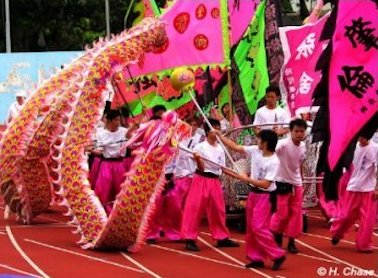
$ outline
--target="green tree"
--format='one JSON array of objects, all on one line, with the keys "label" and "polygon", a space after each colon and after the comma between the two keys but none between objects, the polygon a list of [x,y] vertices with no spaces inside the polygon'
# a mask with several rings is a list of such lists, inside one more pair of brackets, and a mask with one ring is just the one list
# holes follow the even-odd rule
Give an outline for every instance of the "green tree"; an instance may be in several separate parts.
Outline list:
[{"label": "green tree", "polygon": [[[101,37],[105,36],[105,0],[56,0],[52,1],[44,0],[11,0],[10,5],[11,29],[12,52],[29,51],[48,51],[81,50],[86,45]],[[120,33],[123,29],[123,20],[130,0],[109,0],[110,10],[110,24],[112,33]],[[5,52],[5,39],[4,28],[2,28],[1,45],[0,50]],[[4,21],[4,6],[2,6],[3,22]]]}]

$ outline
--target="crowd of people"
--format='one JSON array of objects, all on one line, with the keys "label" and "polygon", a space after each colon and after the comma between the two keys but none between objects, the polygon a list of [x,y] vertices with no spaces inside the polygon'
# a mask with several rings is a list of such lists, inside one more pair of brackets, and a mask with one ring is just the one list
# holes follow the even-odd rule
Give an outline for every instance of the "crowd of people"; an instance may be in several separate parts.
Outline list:
[{"label": "crowd of people", "polygon": [[[218,248],[239,247],[238,243],[230,239],[230,233],[226,225],[226,212],[221,179],[222,174],[229,175],[251,185],[246,206],[246,255],[249,261],[246,268],[255,268],[264,267],[266,260],[272,260],[272,270],[278,270],[286,259],[283,243],[284,236],[288,237],[287,252],[294,254],[299,252],[295,240],[301,233],[303,224],[302,219],[303,184],[302,167],[306,154],[305,139],[308,126],[305,120],[298,118],[290,119],[285,110],[277,105],[280,94],[279,87],[269,86],[266,91],[265,105],[257,110],[254,122],[254,131],[258,139],[256,147],[239,145],[223,135],[233,122],[228,104],[222,107],[222,114],[214,112],[209,120],[211,126],[204,124],[202,129],[200,120],[192,116],[185,121],[192,127],[191,137],[180,142],[180,148],[176,156],[165,167],[166,184],[163,192],[156,201],[156,212],[148,223],[147,244],[158,244],[160,236],[165,236],[168,240],[185,242],[185,250],[192,252],[200,252],[197,242],[202,216],[206,213],[211,234]],[[330,231],[332,235],[332,244],[336,245],[352,225],[359,223],[356,244],[357,251],[372,252],[372,236],[377,214],[377,199],[378,195],[377,182],[378,145],[370,141],[372,135],[361,133],[356,148],[352,167],[346,171],[339,185],[339,199],[337,203],[327,202],[322,198],[322,206],[330,221]],[[111,212],[114,201],[121,187],[125,174],[130,168],[133,158],[132,149],[123,150],[122,146],[142,123],[129,122],[127,109],[113,110],[107,108],[94,136],[94,144],[88,148],[90,170],[89,179],[94,190],[107,213]],[[250,157],[251,163],[249,173],[236,173],[226,168],[226,156],[223,146]],[[164,106],[159,105],[152,108],[152,116],[143,120],[159,121],[166,110]],[[16,107],[11,109],[9,122],[16,115],[12,112]]]}]

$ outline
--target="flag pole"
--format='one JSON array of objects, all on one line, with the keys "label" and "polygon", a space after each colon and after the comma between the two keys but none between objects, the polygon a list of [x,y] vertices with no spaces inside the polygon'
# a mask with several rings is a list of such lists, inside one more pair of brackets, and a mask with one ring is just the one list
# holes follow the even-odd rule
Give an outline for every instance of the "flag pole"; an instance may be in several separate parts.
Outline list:
[{"label": "flag pole", "polygon": [[[192,92],[192,90],[191,90],[188,92],[191,98],[197,109],[200,113],[202,116],[204,120],[211,130],[214,130],[213,126],[212,126],[207,117],[204,113],[202,109],[195,98]],[[223,143],[217,135],[217,139],[220,145],[221,145],[230,161],[237,172],[240,172],[236,164],[235,163],[226,147],[225,147]]]},{"label": "flag pole", "polygon": [[10,11],[9,0],[5,0],[5,24],[6,42],[6,52],[9,53],[11,52],[11,39],[10,22]]},{"label": "flag pole", "polygon": [[228,52],[227,54],[229,58],[228,60],[229,62],[227,73],[227,79],[229,95],[229,104],[230,110],[229,112],[230,124],[232,127],[233,112],[232,97],[233,93],[232,80],[231,72],[232,68],[232,61],[230,48],[232,45],[232,35],[230,14],[229,8],[228,1],[225,1],[225,5],[227,5],[227,21],[228,27],[227,25],[228,33]]}]

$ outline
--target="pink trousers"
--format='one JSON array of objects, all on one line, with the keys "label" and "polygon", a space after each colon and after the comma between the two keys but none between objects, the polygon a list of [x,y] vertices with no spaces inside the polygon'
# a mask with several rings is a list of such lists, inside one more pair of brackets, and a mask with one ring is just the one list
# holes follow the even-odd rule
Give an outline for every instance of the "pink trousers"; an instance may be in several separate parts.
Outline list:
[{"label": "pink trousers", "polygon": [[198,231],[202,215],[206,210],[210,231],[213,239],[218,240],[229,238],[229,232],[225,224],[226,220],[225,207],[224,199],[220,180],[217,178],[204,177],[196,174],[195,173],[187,197],[183,215],[182,230],[182,238],[194,240],[198,237]]},{"label": "pink trousers", "polygon": [[123,159],[125,170],[125,172],[128,172],[130,169],[135,157],[126,157]]},{"label": "pink trousers", "polygon": [[96,181],[95,190],[96,195],[99,197],[100,201],[106,208],[107,212],[111,211],[112,206],[111,202],[114,201],[116,196],[120,190],[120,186],[124,180],[125,169],[123,161],[110,161],[102,160],[99,167],[99,171],[98,176]]},{"label": "pink trousers", "polygon": [[166,193],[161,195],[156,201],[156,211],[154,215],[150,218],[148,230],[146,239],[156,239],[160,237],[160,231],[164,231],[166,238],[171,240],[176,241],[181,239],[181,233],[180,233],[182,218],[181,201],[179,191],[173,188]]},{"label": "pink trousers", "polygon": [[294,192],[282,195],[277,195],[277,209],[275,213],[271,216],[270,225],[270,229],[274,232],[279,234],[284,233],[291,238],[297,238],[300,234],[302,230],[303,222],[302,202],[303,200],[303,186],[294,186]]},{"label": "pink trousers", "polygon": [[359,227],[356,238],[356,248],[360,251],[372,251],[372,237],[376,218],[377,202],[374,198],[374,192],[357,192],[347,191],[345,195],[343,207],[339,217],[332,223],[331,230],[332,235],[338,239],[342,239],[344,235],[349,229],[350,227],[354,225],[357,220],[359,221]]},{"label": "pink trousers", "polygon": [[101,157],[94,157],[93,160],[90,170],[89,175],[89,181],[91,185],[91,188],[94,189],[95,187],[99,172],[99,168],[101,164]]},{"label": "pink trousers", "polygon": [[184,209],[187,196],[192,182],[192,177],[190,177],[186,176],[186,177],[175,178],[174,180],[175,188],[178,192],[181,204],[181,208],[182,210]]},{"label": "pink trousers", "polygon": [[337,218],[342,209],[343,203],[347,185],[349,181],[352,171],[352,170],[344,173],[340,179],[338,185],[338,197],[339,197],[337,201],[334,200],[326,201],[325,196],[321,182],[317,184],[318,191],[318,195],[320,208],[323,214],[328,218]]},{"label": "pink trousers", "polygon": [[257,193],[251,192],[248,197],[246,211],[247,222],[246,241],[246,250],[247,258],[252,261],[263,261],[266,259],[274,260],[279,258],[284,255],[284,250],[279,247],[274,240],[272,233],[269,229],[270,213],[271,206],[270,201],[270,194],[266,193]]}]

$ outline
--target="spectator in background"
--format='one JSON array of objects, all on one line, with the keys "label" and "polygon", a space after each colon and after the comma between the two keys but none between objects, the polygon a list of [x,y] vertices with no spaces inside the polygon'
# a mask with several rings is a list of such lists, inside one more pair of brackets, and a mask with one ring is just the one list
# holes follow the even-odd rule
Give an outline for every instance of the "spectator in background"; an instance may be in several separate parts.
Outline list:
[{"label": "spectator in background", "polygon": [[[254,120],[253,125],[258,125],[253,128],[255,134],[259,134],[260,130],[266,129],[270,129],[276,132],[277,135],[280,136],[284,135],[289,132],[288,128],[281,125],[264,125],[262,124],[275,123],[289,123],[290,118],[287,112],[282,108],[276,105],[278,100],[281,96],[280,92],[279,87],[270,85],[266,90],[265,100],[266,104],[262,107],[257,110],[255,116]],[[262,125],[264,126],[257,126]]]},{"label": "spectator in background", "polygon": [[11,104],[8,111],[8,114],[6,122],[7,125],[18,115],[22,108],[26,100],[26,93],[24,90],[20,89],[16,94],[16,101]]}]

